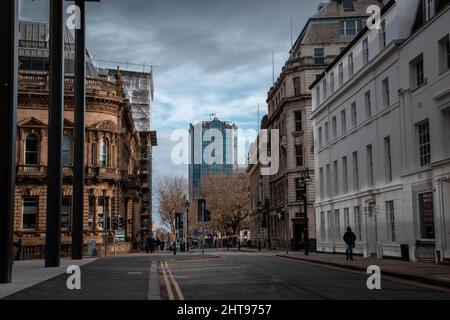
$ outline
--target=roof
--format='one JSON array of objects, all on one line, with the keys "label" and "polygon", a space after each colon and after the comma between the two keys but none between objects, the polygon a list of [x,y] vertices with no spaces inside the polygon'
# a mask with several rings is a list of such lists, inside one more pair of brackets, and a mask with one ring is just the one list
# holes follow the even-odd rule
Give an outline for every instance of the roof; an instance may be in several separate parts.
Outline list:
[{"label": "roof", "polygon": [[[46,61],[49,57],[49,39],[50,37],[49,22],[43,21],[33,21],[21,20],[19,23],[19,57],[23,68],[30,68],[31,70],[40,64],[25,63],[32,60],[37,61]],[[72,32],[64,25],[64,40],[65,46],[64,50],[65,62],[65,73],[74,73],[75,47],[75,38]],[[89,54],[86,50],[86,75],[97,78],[98,74],[93,65],[93,62]],[[39,67],[46,68],[42,63]]]}]

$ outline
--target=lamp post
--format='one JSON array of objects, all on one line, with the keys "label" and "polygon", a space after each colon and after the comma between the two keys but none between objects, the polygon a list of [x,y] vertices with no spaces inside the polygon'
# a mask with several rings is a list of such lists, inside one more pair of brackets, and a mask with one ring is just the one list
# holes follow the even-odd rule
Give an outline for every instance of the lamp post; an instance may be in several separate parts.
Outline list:
[{"label": "lamp post", "polygon": [[288,205],[286,201],[284,214],[285,224],[285,241],[286,253],[288,256],[289,251],[288,242],[289,222],[288,207]]},{"label": "lamp post", "polygon": [[188,221],[189,205],[189,201],[184,196],[184,208],[183,227],[183,234],[185,245],[186,251],[189,252],[188,225]]},{"label": "lamp post", "polygon": [[262,210],[261,205],[261,201],[258,201],[258,209],[257,207],[258,213],[258,242],[257,247],[258,245],[258,251],[261,251],[261,245],[260,241],[261,233],[261,222],[262,224],[261,218],[261,214]]},{"label": "lamp post", "polygon": [[305,255],[309,255],[309,221],[307,209],[308,209],[307,194],[307,186],[311,181],[308,168],[306,168],[304,174],[302,178],[301,177],[304,191],[304,197],[303,202],[304,206],[305,224],[304,237],[305,235]]}]

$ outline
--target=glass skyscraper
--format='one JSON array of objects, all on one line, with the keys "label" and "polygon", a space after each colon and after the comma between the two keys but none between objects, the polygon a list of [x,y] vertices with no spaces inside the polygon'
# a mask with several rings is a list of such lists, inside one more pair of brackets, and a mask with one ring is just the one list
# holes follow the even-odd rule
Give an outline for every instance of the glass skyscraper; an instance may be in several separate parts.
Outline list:
[{"label": "glass skyscraper", "polygon": [[190,124],[189,137],[190,156],[189,171],[189,196],[191,202],[196,199],[201,198],[203,192],[202,185],[202,181],[207,175],[223,173],[228,174],[232,173],[237,167],[237,127],[234,123],[221,121],[216,117],[210,121],[202,121],[195,124]]}]

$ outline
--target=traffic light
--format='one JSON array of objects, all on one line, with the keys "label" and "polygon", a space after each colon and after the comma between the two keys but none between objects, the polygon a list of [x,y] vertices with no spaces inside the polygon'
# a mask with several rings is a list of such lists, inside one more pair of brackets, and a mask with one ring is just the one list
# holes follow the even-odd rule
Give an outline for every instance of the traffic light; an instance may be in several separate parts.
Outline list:
[{"label": "traffic light", "polygon": [[262,215],[261,223],[261,227],[263,228],[267,228],[267,214],[264,212]]},{"label": "traffic light", "polygon": [[211,221],[211,212],[210,210],[206,210],[205,213],[205,221]]},{"label": "traffic light", "polygon": [[204,212],[206,213],[206,200],[204,199],[198,199],[198,221],[201,222],[205,220],[203,216]]},{"label": "traffic light", "polygon": [[122,216],[119,215],[118,218],[117,225],[118,229],[123,229],[124,225],[124,218],[123,220]]}]

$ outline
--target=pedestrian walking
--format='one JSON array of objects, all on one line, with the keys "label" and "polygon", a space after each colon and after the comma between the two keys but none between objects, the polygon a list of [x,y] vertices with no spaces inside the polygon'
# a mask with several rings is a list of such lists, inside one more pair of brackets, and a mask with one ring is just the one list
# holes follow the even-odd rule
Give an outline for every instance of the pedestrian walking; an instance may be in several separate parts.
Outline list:
[{"label": "pedestrian walking", "polygon": [[146,238],[144,243],[144,247],[147,254],[150,252],[150,238]]},{"label": "pedestrian walking", "polygon": [[345,241],[346,247],[346,258],[347,262],[349,260],[353,261],[353,249],[355,246],[356,237],[354,233],[352,231],[350,227],[349,228],[348,226],[347,231],[344,235],[343,240]]}]

